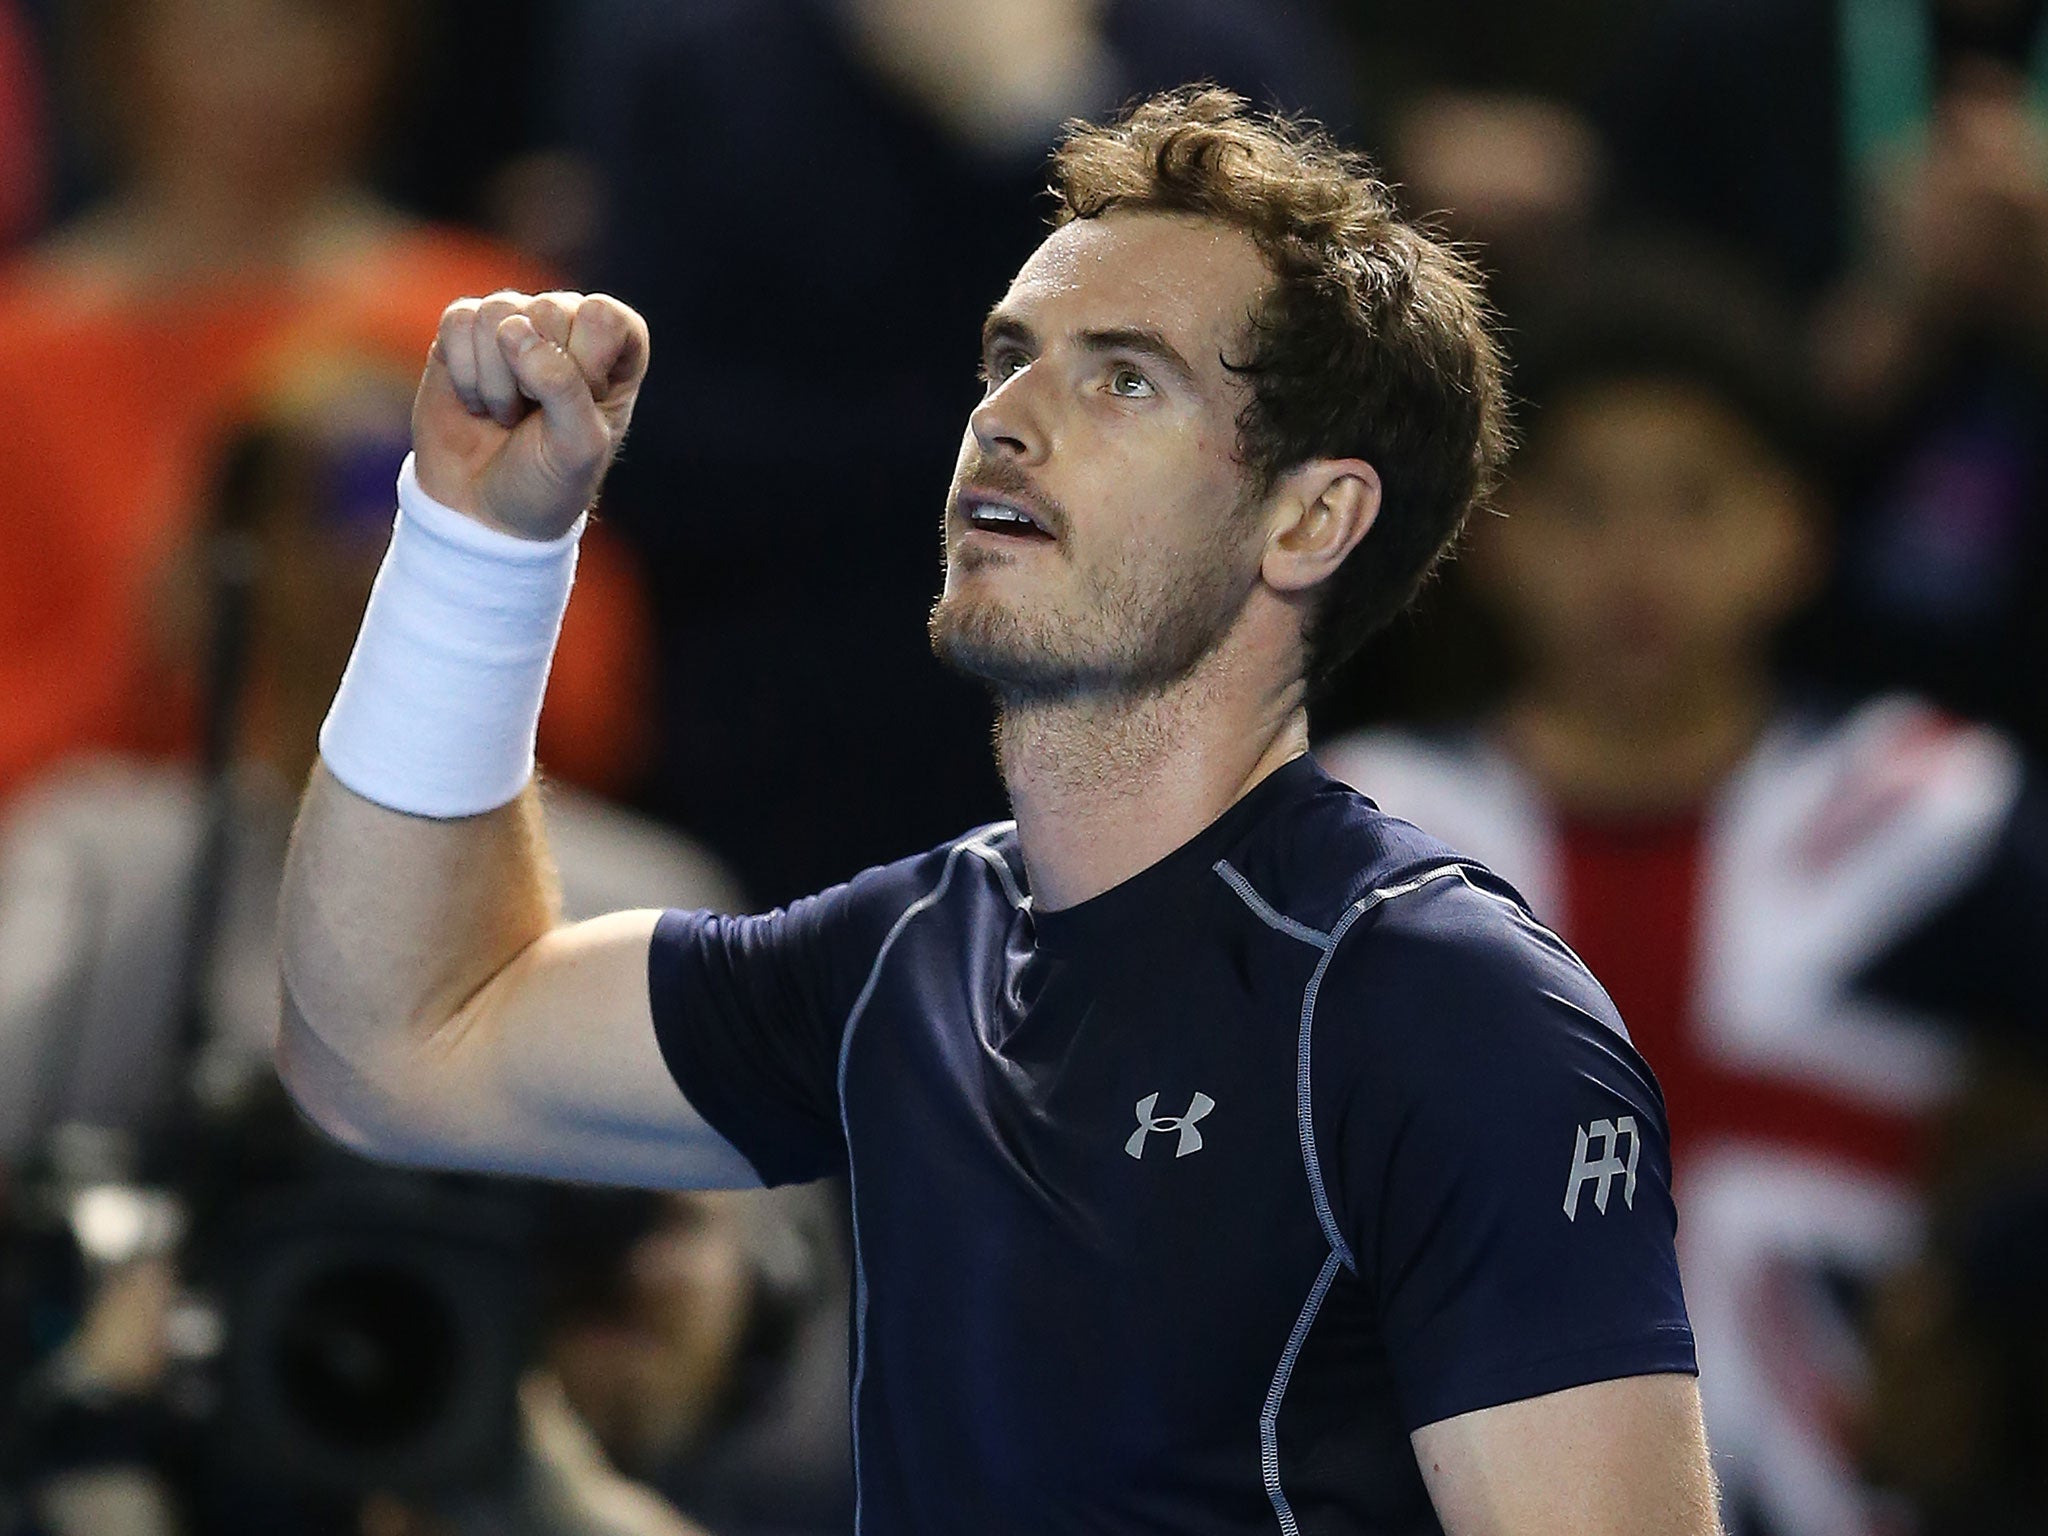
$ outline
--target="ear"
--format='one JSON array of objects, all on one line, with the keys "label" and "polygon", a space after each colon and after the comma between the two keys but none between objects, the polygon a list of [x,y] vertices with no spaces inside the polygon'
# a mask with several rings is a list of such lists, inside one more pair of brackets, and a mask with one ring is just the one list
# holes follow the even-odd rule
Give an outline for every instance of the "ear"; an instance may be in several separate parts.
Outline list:
[{"label": "ear", "polygon": [[1376,470],[1363,460],[1316,460],[1286,475],[1269,499],[1269,529],[1260,572],[1267,585],[1283,593],[1305,592],[1329,579],[1375,523],[1382,503],[1382,485]]}]

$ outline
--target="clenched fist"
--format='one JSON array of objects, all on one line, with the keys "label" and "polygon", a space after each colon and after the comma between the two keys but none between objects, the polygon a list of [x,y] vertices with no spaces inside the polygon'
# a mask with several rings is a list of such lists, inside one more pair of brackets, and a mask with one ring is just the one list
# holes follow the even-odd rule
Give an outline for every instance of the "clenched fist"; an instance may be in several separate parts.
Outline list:
[{"label": "clenched fist", "polygon": [[536,296],[504,291],[482,299],[462,299],[445,310],[414,405],[412,428],[419,485],[430,496],[489,525],[528,539],[547,540],[561,536],[593,501],[607,468],[625,434],[649,358],[649,334],[642,316],[610,296],[555,292]]}]

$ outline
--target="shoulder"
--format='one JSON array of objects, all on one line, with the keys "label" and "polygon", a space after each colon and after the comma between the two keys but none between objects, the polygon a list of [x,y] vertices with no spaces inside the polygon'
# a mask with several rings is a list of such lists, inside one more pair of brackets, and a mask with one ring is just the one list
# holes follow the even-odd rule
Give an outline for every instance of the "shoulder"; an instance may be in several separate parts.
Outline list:
[{"label": "shoulder", "polygon": [[1331,1077],[1410,1105],[1451,1095],[1461,1104],[1499,1106],[1583,1079],[1625,1079],[1631,1092],[1656,1093],[1608,994],[1564,941],[1532,916],[1518,894],[1484,867],[1468,862],[1437,866],[1356,902],[1335,937],[1315,1021],[1315,1046],[1328,1059]]},{"label": "shoulder", "polygon": [[842,887],[846,900],[885,913],[899,913],[908,906],[945,901],[970,900],[987,893],[1022,896],[1017,874],[1021,863],[1014,822],[1004,821],[980,826],[918,854],[862,871]]},{"label": "shoulder", "polygon": [[[1353,908],[1376,905],[1417,881],[1452,867],[1484,868],[1468,852],[1386,809],[1350,784],[1317,767],[1307,792],[1294,797],[1231,854],[1234,870],[1274,910],[1327,936],[1358,918]],[[1488,878],[1505,892],[1508,888],[1489,873]]]},{"label": "shoulder", "polygon": [[986,825],[914,855],[862,870],[847,880],[766,913],[730,918],[671,911],[663,920],[664,929],[674,930],[684,919],[742,930],[775,931],[821,942],[850,958],[873,957],[903,923],[940,905],[965,908],[987,906],[1007,911],[1020,899],[1013,822]]},{"label": "shoulder", "polygon": [[1502,1060],[1552,1049],[1569,1038],[1601,1051],[1627,1039],[1611,1001],[1567,944],[1533,916],[1522,894],[1488,866],[1325,775],[1236,852],[1220,873],[1271,927],[1276,917],[1325,951],[1315,992],[1307,1001],[1317,1049],[1359,1062],[1459,1071],[1463,1057],[1480,1050]]}]

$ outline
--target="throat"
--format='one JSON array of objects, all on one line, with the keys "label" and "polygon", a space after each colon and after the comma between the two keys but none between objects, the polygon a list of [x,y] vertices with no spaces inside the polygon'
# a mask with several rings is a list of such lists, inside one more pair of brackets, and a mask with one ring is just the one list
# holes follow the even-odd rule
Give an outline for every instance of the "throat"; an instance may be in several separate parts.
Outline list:
[{"label": "throat", "polygon": [[1289,697],[1255,718],[1218,706],[1220,701],[1175,690],[1139,699],[1004,704],[995,734],[1002,773],[1011,798],[1035,901],[1045,911],[1075,905],[1123,882],[1190,840],[1274,769],[1307,749],[1307,720],[1298,697]]}]

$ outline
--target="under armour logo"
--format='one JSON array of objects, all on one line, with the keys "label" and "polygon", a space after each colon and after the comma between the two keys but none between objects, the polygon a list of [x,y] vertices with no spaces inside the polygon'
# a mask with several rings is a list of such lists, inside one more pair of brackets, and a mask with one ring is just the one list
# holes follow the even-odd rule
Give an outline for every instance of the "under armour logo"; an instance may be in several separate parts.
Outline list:
[{"label": "under armour logo", "polygon": [[[1577,1129],[1574,1158],[1563,1208],[1569,1220],[1575,1221],[1581,1188],[1587,1181],[1597,1181],[1594,1198],[1595,1207],[1603,1216],[1607,1212],[1611,1180],[1622,1175],[1624,1204],[1632,1210],[1640,1145],[1635,1117],[1625,1115],[1617,1121],[1603,1118]],[[1629,1146],[1625,1163],[1617,1154],[1617,1144],[1624,1135]],[[1599,1140],[1601,1149],[1598,1159],[1588,1159],[1594,1141]]]},{"label": "under armour logo", "polygon": [[1201,1092],[1194,1093],[1189,1109],[1183,1117],[1154,1116],[1160,1094],[1155,1092],[1138,1101],[1135,1107],[1139,1127],[1125,1143],[1125,1150],[1132,1159],[1141,1159],[1147,1137],[1154,1132],[1178,1131],[1179,1137],[1175,1157],[1184,1157],[1201,1149],[1204,1140],[1196,1124],[1215,1108],[1215,1101]]}]

